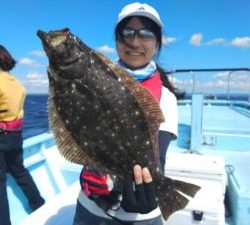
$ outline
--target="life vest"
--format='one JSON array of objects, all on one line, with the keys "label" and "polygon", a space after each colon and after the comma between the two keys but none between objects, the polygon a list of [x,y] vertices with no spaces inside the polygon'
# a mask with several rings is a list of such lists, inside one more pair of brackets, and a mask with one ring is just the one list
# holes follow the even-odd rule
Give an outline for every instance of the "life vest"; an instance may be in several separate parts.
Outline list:
[{"label": "life vest", "polygon": [[159,102],[160,102],[162,90],[162,83],[159,72],[157,71],[155,71],[153,75],[149,78],[142,81],[141,84],[147,89],[151,92],[158,101]]}]

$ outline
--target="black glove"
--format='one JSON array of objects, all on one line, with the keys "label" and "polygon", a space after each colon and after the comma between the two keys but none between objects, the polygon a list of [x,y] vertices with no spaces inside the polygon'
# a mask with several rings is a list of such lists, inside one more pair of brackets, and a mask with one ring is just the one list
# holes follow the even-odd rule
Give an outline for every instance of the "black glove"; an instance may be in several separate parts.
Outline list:
[{"label": "black glove", "polygon": [[[123,197],[122,200],[121,205],[124,210],[128,212],[132,212],[145,214],[148,213],[156,208],[157,208],[158,205],[156,200],[155,189],[153,181],[147,182],[143,179],[143,181],[138,184],[134,184],[133,179],[128,177],[124,181]],[[132,187],[135,186],[135,188]]]}]

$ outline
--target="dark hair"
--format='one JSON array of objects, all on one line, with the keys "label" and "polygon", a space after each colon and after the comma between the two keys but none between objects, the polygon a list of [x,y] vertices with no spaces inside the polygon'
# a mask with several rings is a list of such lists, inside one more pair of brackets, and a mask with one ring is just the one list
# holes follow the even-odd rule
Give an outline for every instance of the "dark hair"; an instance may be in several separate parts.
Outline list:
[{"label": "dark hair", "polygon": [[16,60],[15,60],[4,46],[0,45],[0,68],[4,71],[9,71],[14,68],[16,64]]},{"label": "dark hair", "polygon": [[167,87],[169,91],[173,93],[176,97],[179,100],[184,98],[185,94],[185,92],[184,91],[180,91],[178,88],[174,87],[172,83],[170,81],[165,70],[157,64],[156,63],[157,69],[158,73],[159,71],[160,76],[163,86]]},{"label": "dark hair", "polygon": [[[121,34],[123,29],[124,29],[131,18],[137,17],[146,28],[151,30],[154,34],[156,38],[157,48],[158,48],[158,52],[157,56],[158,56],[162,47],[162,30],[155,22],[150,19],[146,17],[140,16],[131,16],[124,19],[118,23],[115,29],[115,37],[116,41],[118,40],[128,45]],[[180,91],[171,84],[173,83],[170,82],[168,77],[167,74],[163,68],[161,68],[156,62],[157,69],[160,74],[161,80],[164,86],[170,90],[176,97],[178,99],[179,99],[183,98],[185,93]]]}]

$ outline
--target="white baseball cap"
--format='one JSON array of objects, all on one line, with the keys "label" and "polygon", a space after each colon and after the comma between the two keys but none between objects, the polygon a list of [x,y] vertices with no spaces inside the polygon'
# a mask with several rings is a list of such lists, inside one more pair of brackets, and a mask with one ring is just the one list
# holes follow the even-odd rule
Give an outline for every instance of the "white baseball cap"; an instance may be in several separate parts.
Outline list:
[{"label": "white baseball cap", "polygon": [[156,24],[160,26],[160,28],[163,28],[163,24],[161,20],[159,15],[155,9],[147,4],[143,3],[136,2],[136,3],[129,4],[127,5],[123,8],[122,9],[118,16],[117,24],[123,20],[124,19],[131,16],[143,16],[148,18],[155,22]]}]

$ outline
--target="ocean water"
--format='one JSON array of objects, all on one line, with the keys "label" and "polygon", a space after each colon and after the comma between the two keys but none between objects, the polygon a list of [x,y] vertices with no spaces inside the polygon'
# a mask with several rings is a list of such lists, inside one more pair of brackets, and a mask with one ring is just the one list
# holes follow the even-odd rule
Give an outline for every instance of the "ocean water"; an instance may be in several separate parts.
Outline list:
[{"label": "ocean water", "polygon": [[25,139],[46,132],[50,131],[49,127],[48,118],[48,111],[47,107],[48,95],[28,95],[25,102],[24,109],[24,117],[23,138]]}]

